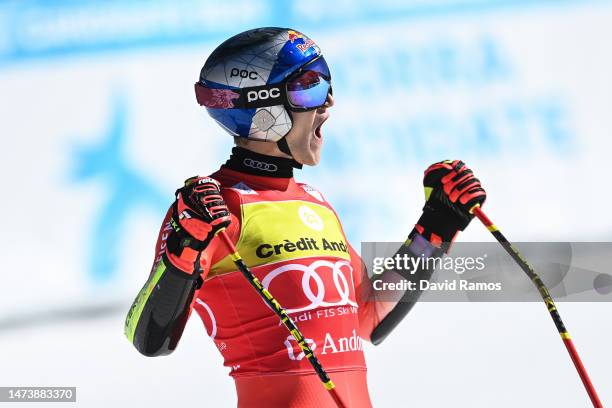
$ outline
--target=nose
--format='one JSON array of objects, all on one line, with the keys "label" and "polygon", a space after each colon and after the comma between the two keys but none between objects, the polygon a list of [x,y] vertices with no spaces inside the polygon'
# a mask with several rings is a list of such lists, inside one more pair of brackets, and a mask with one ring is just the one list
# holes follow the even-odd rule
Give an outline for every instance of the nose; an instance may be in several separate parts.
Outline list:
[{"label": "nose", "polygon": [[328,93],[325,103],[322,107],[319,108],[319,113],[321,113],[325,112],[326,109],[331,107],[334,106],[334,100],[333,96],[330,91],[330,93]]}]

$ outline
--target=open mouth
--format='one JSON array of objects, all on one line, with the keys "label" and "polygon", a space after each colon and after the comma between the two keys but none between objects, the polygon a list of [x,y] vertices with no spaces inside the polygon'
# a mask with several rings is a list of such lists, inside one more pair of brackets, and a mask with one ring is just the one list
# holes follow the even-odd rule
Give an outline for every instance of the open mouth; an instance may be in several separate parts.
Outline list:
[{"label": "open mouth", "polygon": [[322,137],[322,124],[320,124],[315,130],[314,134],[316,138],[321,139]]},{"label": "open mouth", "polygon": [[325,118],[315,129],[314,132],[315,139],[320,142],[322,141],[323,135],[322,131],[322,127],[326,120]]}]

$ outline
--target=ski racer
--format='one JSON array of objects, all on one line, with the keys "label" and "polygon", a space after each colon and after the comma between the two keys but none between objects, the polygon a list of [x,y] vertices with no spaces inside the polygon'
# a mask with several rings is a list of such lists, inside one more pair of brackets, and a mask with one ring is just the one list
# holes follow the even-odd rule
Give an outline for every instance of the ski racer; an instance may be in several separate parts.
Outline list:
[{"label": "ski racer", "polygon": [[[346,406],[353,408],[371,407],[362,341],[380,342],[393,330],[415,303],[419,293],[408,292],[393,301],[379,301],[360,257],[347,240],[336,212],[315,187],[294,181],[293,170],[318,164],[324,139],[322,128],[334,104],[330,70],[318,46],[304,34],[292,29],[267,27],[246,31],[225,41],[207,58],[195,87],[196,99],[219,125],[234,137],[236,146],[222,168],[207,177],[191,177],[178,191],[163,221],[155,250],[155,260],[147,281],[137,296],[126,318],[125,335],[140,353],[150,357],[170,354],[177,346],[192,310],[198,313],[236,383],[238,407],[335,407],[333,399],[326,394],[295,340],[239,272],[216,233],[224,228],[246,263],[295,321],[335,384]],[[477,178],[460,160],[438,162],[427,169],[424,180],[426,202],[422,214],[398,254],[441,256],[473,217],[468,211],[487,197]],[[390,269],[376,278],[388,281],[429,278],[432,271],[422,268],[411,276]]]}]

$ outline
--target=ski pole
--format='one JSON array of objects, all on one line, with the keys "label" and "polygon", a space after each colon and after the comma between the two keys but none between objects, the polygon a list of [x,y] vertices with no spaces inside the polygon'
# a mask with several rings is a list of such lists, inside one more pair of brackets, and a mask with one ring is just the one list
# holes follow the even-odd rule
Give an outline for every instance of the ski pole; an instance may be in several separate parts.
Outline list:
[{"label": "ski pole", "polygon": [[307,343],[303,335],[291,318],[287,315],[286,311],[245,264],[242,259],[236,248],[223,227],[217,233],[221,238],[230,253],[231,258],[237,267],[261,296],[264,301],[275,313],[280,319],[283,324],[295,339],[303,352],[335,402],[338,408],[346,408],[338,394],[334,384],[325,371],[311,348]]},{"label": "ski pole", "polygon": [[505,237],[499,230],[495,224],[485,215],[478,204],[470,210],[487,228],[501,245],[516,262],[532,281],[538,290],[563,341],[568,352],[573,362],[592,403],[595,408],[604,408],[591,381],[581,360],[569,334],[566,329],[564,324],[553,300],[547,288],[543,282],[526,260],[510,242]]}]

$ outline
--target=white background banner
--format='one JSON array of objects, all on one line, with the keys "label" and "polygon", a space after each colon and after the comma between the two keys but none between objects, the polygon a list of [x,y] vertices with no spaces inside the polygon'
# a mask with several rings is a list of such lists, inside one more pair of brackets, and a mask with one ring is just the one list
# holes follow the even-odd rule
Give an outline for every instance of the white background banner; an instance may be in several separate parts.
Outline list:
[{"label": "white background banner", "polygon": [[[0,340],[0,385],[78,386],[77,403],[90,407],[110,404],[232,406],[235,391],[219,356],[198,321],[190,321],[179,349],[171,357],[144,359],[123,339],[122,324],[129,305],[148,275],[159,225],[177,187],[189,176],[214,172],[227,157],[233,141],[196,103],[192,87],[206,58],[221,40],[246,29],[265,25],[292,26],[316,40],[330,65],[336,103],[324,128],[323,163],[297,173],[296,178],[317,187],[335,207],[355,248],[362,241],[402,241],[418,218],[423,204],[422,171],[434,161],[459,158],[472,167],[488,191],[487,212],[509,239],[516,241],[609,241],[612,237],[611,193],[608,174],[612,139],[611,2],[465,1],[348,3],[311,2],[292,5],[271,1],[236,3],[236,10],[210,2],[92,2],[87,4],[26,2],[0,4],[0,95],[4,232],[0,238]],[[429,304],[419,305],[381,347],[366,347],[372,398],[376,407],[417,406],[503,407],[549,405],[565,407],[588,406],[588,399],[544,307],[538,304]],[[560,304],[560,310],[603,400],[611,401],[610,379],[610,304]],[[493,238],[475,221],[459,239],[487,241]],[[219,23],[233,20],[234,28]]]}]

